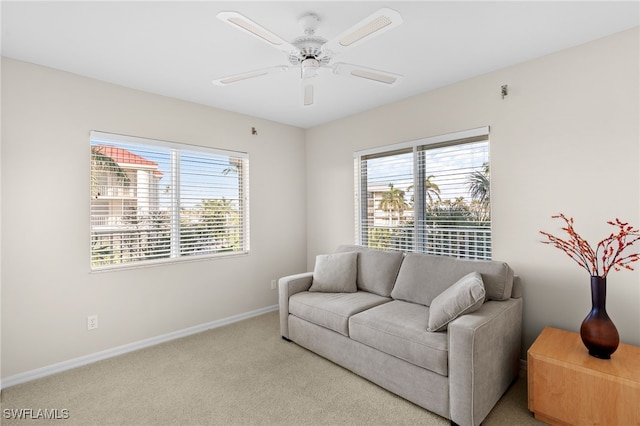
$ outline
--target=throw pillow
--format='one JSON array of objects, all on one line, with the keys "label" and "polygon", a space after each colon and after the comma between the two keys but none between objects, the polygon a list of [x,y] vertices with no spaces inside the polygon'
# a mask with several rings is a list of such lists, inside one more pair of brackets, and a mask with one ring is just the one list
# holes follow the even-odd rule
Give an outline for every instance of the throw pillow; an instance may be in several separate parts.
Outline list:
[{"label": "throw pillow", "polygon": [[473,272],[463,277],[443,292],[434,298],[430,306],[429,313],[428,326],[427,330],[431,332],[443,331],[447,329],[448,323],[462,315],[473,312],[480,308],[484,302],[485,298],[485,287],[481,275],[477,272]]},{"label": "throw pillow", "polygon": [[309,291],[316,292],[351,293],[357,291],[357,252],[348,252],[325,255],[317,255],[316,262],[313,274],[312,284]]}]

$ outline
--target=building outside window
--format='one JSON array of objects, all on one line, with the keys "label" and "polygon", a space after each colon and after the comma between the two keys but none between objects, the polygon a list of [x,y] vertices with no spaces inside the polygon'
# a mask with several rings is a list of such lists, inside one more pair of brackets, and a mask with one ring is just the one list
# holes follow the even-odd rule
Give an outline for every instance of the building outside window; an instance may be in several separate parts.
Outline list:
[{"label": "building outside window", "polygon": [[248,155],[244,153],[219,150],[98,132],[91,132],[91,200],[90,204],[91,248],[91,268],[95,270],[147,265],[153,263],[246,253],[249,249],[248,218]]}]

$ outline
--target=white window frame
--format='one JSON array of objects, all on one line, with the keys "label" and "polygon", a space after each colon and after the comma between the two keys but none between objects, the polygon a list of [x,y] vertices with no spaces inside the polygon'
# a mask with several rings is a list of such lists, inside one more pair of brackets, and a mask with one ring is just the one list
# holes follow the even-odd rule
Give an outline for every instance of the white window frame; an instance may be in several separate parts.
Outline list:
[{"label": "white window frame", "polygon": [[[404,152],[413,154],[413,169],[412,176],[415,198],[414,205],[418,211],[414,211],[414,225],[411,238],[411,243],[404,247],[395,248],[387,247],[386,249],[398,250],[408,252],[427,252],[424,242],[425,226],[421,225],[415,218],[422,217],[425,208],[424,191],[425,174],[430,173],[420,166],[420,151],[430,146],[444,146],[449,144],[453,145],[479,138],[485,138],[489,141],[490,126],[477,128],[400,143],[358,151],[354,152],[355,214],[355,244],[360,245],[368,245],[366,233],[369,226],[368,221],[368,194],[366,176],[363,176],[362,161],[377,156],[386,156]],[[469,257],[476,259],[491,259],[491,224],[488,232],[489,240],[487,252],[489,256]],[[456,256],[455,252],[446,255]]]},{"label": "white window frame", "polygon": [[[170,187],[174,189],[169,192],[166,213],[169,218],[170,228],[170,245],[169,256],[159,259],[145,259],[138,260],[127,258],[125,262],[117,263],[97,264],[94,260],[94,252],[93,245],[95,234],[93,219],[91,198],[97,197],[91,193],[89,205],[90,222],[89,226],[90,242],[89,254],[90,260],[90,271],[94,272],[144,267],[162,264],[210,259],[248,254],[250,245],[249,230],[249,157],[248,153],[145,138],[97,131],[90,131],[90,148],[95,143],[118,146],[122,145],[133,146],[143,146],[148,149],[158,148],[158,152],[169,153],[170,162]],[[204,158],[218,156],[240,163],[238,181],[238,219],[240,223],[239,243],[240,247],[236,250],[212,253],[212,252],[183,254],[180,247],[181,238],[185,236],[180,233],[181,221],[181,208],[185,199],[180,192],[181,185],[180,160],[180,155],[192,156],[202,153]],[[90,161],[90,174],[93,169],[92,161]]]}]

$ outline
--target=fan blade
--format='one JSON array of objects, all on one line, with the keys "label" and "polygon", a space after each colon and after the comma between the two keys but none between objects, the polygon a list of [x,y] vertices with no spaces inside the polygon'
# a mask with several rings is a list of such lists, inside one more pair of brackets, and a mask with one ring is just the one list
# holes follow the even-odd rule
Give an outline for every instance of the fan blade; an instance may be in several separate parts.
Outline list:
[{"label": "fan blade", "polygon": [[355,65],[344,63],[336,63],[333,67],[333,73],[341,75],[358,77],[390,85],[396,85],[402,77],[402,75],[387,72]]},{"label": "fan blade", "polygon": [[304,83],[304,80],[303,82],[303,105],[305,106],[309,106],[313,105],[314,101],[313,85],[309,83]]},{"label": "fan blade", "polygon": [[348,48],[355,47],[368,40],[400,25],[403,21],[401,16],[397,11],[387,8],[382,8],[350,28],[335,38],[329,41],[323,45],[322,49],[334,52],[338,52]]},{"label": "fan blade", "polygon": [[241,81],[249,79],[263,76],[280,72],[286,72],[289,67],[285,66],[277,66],[246,72],[229,76],[218,79],[212,81],[212,83],[217,85],[224,86]]},{"label": "fan blade", "polygon": [[295,52],[299,50],[275,34],[250,19],[239,13],[231,11],[221,11],[216,16],[217,18],[247,33],[288,54],[291,52]]}]

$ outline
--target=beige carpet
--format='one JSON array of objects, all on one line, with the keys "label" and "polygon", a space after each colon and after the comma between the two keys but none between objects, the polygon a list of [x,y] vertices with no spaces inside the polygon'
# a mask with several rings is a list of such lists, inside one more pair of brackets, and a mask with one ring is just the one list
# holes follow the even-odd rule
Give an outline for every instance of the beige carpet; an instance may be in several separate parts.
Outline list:
[{"label": "beige carpet", "polygon": [[[448,425],[449,421],[406,401],[330,362],[294,344],[285,342],[280,338],[277,311],[261,316],[152,347],[23,384],[4,389],[1,395],[2,425],[54,424],[65,425],[373,425]],[[520,378],[508,391],[485,421],[483,425],[539,425],[527,409],[526,381]],[[24,420],[7,419],[7,409],[32,409],[34,417],[39,409],[56,410],[60,417],[68,415],[66,420]]]}]

